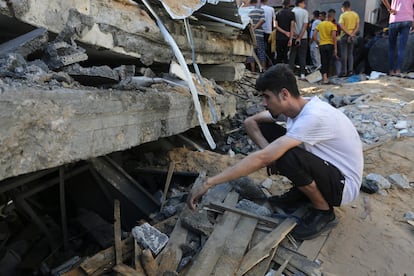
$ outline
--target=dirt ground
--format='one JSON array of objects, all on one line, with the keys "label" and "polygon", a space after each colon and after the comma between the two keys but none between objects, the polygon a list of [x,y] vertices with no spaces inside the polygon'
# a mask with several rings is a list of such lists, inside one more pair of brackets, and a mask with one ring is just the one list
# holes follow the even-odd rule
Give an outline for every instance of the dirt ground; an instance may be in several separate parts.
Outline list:
[{"label": "dirt ground", "polygon": [[[406,189],[400,189],[392,187],[383,194],[367,194],[362,192],[357,200],[346,206],[340,207],[335,210],[340,222],[336,228],[332,230],[318,257],[322,264],[323,271],[328,275],[414,275],[414,264],[411,259],[414,254],[414,228],[405,221],[404,214],[409,211],[414,212],[414,188]],[[336,86],[332,85],[326,86],[313,85],[303,82],[298,82],[304,95],[317,95],[329,91],[340,94],[373,94],[368,104],[372,107],[383,106],[385,112],[395,111],[395,105],[384,105],[384,102],[395,103],[409,103],[401,106],[401,112],[408,122],[413,123],[414,80],[384,77],[380,79]],[[364,152],[365,165],[363,174],[378,173],[385,177],[393,173],[405,174],[411,183],[414,182],[414,137],[395,137],[390,140],[381,140],[374,146]],[[180,149],[170,153],[170,158],[176,161],[176,169],[189,169],[197,171],[207,170],[208,175],[213,175],[237,161],[241,156],[232,157],[209,152],[200,153],[184,149]],[[264,169],[251,175],[252,179],[259,183],[268,177]],[[286,185],[278,178],[273,178],[273,186]]]}]

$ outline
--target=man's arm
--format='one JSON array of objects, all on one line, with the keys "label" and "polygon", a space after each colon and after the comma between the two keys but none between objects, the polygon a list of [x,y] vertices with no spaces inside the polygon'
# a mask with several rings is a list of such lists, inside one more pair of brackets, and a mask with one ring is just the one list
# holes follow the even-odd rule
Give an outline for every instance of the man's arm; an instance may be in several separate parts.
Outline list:
[{"label": "man's arm", "polygon": [[312,41],[316,42],[319,46],[319,41],[317,39],[317,35],[319,31],[317,30],[319,29],[314,29],[312,37]]},{"label": "man's arm", "polygon": [[196,210],[196,204],[201,197],[211,188],[216,185],[236,179],[250,174],[269,164],[273,161],[278,159],[288,150],[302,143],[300,141],[286,136],[282,136],[263,149],[249,155],[233,166],[226,169],[217,175],[207,179],[204,183],[193,187],[187,198],[187,205],[192,210]]},{"label": "man's arm", "polygon": [[265,22],[265,18],[264,20],[263,18],[259,20],[253,27],[254,31],[256,29],[262,28],[261,27]]},{"label": "man's arm", "polygon": [[295,30],[295,21],[293,20],[291,20],[290,29],[290,35],[288,45],[290,48],[292,45],[292,43]]},{"label": "man's arm", "polygon": [[275,22],[275,27],[278,32],[279,30],[279,32],[284,34],[285,36],[290,37],[290,32],[285,31],[284,29],[280,27],[277,20]]},{"label": "man's arm", "polygon": [[387,9],[390,14],[394,14],[394,16],[397,12],[396,10],[392,9],[390,4],[388,0],[382,0],[383,3]]},{"label": "man's arm", "polygon": [[261,132],[259,127],[259,123],[269,123],[274,122],[269,112],[267,111],[263,111],[259,113],[245,119],[244,124],[246,131],[249,136],[253,141],[257,145],[262,149],[266,147],[269,143],[265,138]]}]

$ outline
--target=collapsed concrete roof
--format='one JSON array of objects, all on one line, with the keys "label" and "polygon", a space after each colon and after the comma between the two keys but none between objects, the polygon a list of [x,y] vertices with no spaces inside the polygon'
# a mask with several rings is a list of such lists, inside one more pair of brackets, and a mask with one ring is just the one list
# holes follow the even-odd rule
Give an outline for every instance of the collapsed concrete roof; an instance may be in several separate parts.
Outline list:
[{"label": "collapsed concrete roof", "polygon": [[[133,1],[109,0],[86,1],[82,0],[60,0],[56,1],[36,0],[0,0],[0,13],[2,17],[16,18],[21,21],[37,27],[43,27],[52,32],[59,33],[66,29],[74,34],[76,40],[94,46],[103,52],[107,50],[128,56],[139,58],[143,64],[148,65],[155,63],[169,63],[173,56],[171,49],[165,42],[155,21],[148,14],[144,6]],[[240,38],[240,29],[225,23],[226,21],[241,25],[241,20],[237,20],[237,7],[234,1],[183,1],[196,3],[195,7],[202,8],[191,17],[191,21],[195,47],[197,53],[196,62],[202,64],[220,64],[228,62],[244,62],[246,56],[250,55],[252,50],[249,40]],[[161,8],[160,3],[156,1],[156,11],[172,34],[187,61],[191,61],[191,50],[182,21],[171,20],[165,10]],[[207,17],[223,9],[227,12],[219,14],[217,18],[231,12],[221,23]],[[163,4],[168,3],[176,3],[173,1],[163,1]]]},{"label": "collapsed concrete roof", "polygon": [[[181,133],[196,126],[215,122],[235,114],[235,98],[218,95],[211,100],[208,96],[202,96],[200,112],[197,93],[203,94],[203,89],[191,89],[179,92],[167,85],[157,89],[144,88],[127,92],[92,88],[69,89],[51,85],[45,87],[23,83],[17,85],[8,80],[2,82],[1,109],[5,111],[0,114],[1,128],[0,135],[2,157],[0,161],[0,180],[10,177],[90,158],[129,148],[164,137]],[[182,67],[182,63],[166,41],[157,20],[162,19],[185,58],[184,63],[206,65],[244,62],[252,49],[247,36],[241,34],[243,27],[242,21],[237,14],[237,7],[234,1],[207,1],[185,21],[191,23],[192,43],[187,36],[188,26],[181,20],[172,20],[159,1],[150,1],[157,14],[150,17],[145,6],[133,1],[98,0],[94,1],[74,0],[65,1],[27,0],[0,0],[0,21],[2,25],[16,26],[3,33],[3,42],[29,31],[16,28],[19,21],[41,28],[3,46],[8,50],[19,46],[19,40],[30,44],[30,35],[34,37],[34,44],[42,42],[42,34],[49,32],[56,33],[61,40],[55,44],[56,52],[63,47],[80,50],[71,41],[75,40],[89,47],[87,55],[93,51],[99,55],[104,63],[108,53],[113,57],[117,55],[128,58],[136,65],[170,64],[175,55]],[[43,72],[45,76],[56,78],[79,72],[84,68],[61,63],[57,67],[66,66],[59,74]],[[74,52],[80,60],[85,60],[85,52]],[[219,67],[222,75],[226,74],[224,67]],[[217,119],[211,112],[215,108]],[[215,14],[219,20],[211,19]],[[109,73],[115,73],[108,67]],[[56,68],[49,64],[49,69]]]}]

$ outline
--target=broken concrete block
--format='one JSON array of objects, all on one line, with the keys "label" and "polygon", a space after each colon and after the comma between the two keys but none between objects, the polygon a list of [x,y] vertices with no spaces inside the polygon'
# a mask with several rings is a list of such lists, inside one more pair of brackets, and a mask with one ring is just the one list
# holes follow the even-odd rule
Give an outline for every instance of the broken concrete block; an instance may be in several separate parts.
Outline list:
[{"label": "broken concrete block", "polygon": [[392,184],[400,188],[401,188],[405,189],[410,188],[410,184],[408,179],[405,175],[399,174],[392,174],[388,176],[388,178]]},{"label": "broken concrete block", "polygon": [[57,69],[69,65],[84,61],[88,59],[85,49],[79,47],[75,44],[74,46],[63,41],[58,42],[50,43],[46,48],[46,52],[44,60],[48,66],[52,69]]},{"label": "broken concrete block", "polygon": [[387,189],[391,188],[391,184],[387,179],[382,176],[378,174],[372,173],[370,173],[365,177],[368,184],[374,183],[381,189]]},{"label": "broken concrete block", "polygon": [[135,74],[135,65],[122,65],[114,69],[114,71],[117,72],[120,80],[124,80],[128,78],[133,77]]},{"label": "broken concrete block", "polygon": [[270,216],[272,213],[272,211],[267,208],[256,203],[252,201],[244,199],[243,199],[237,203],[236,208],[246,211],[262,216]]},{"label": "broken concrete block", "polygon": [[0,76],[3,77],[24,77],[24,72],[27,65],[26,61],[23,57],[23,56],[17,53],[9,53],[2,57],[0,57]]},{"label": "broken concrete block", "polygon": [[202,210],[201,210],[197,212],[192,212],[186,209],[185,209],[181,215],[181,222],[183,227],[193,232],[207,236],[210,236],[214,228],[213,224],[209,221],[208,216],[206,211]]},{"label": "broken concrete block", "polygon": [[169,239],[168,236],[162,233],[157,229],[147,223],[143,224],[132,229],[132,234],[137,242],[145,248],[149,248],[153,254],[157,255],[167,243]]},{"label": "broken concrete block", "polygon": [[39,28],[16,38],[8,41],[0,45],[0,56],[10,53],[16,53],[21,55],[26,58],[28,55],[40,50],[45,46],[48,41],[48,33],[46,29],[42,28]]},{"label": "broken concrete block", "polygon": [[394,126],[397,129],[407,129],[408,125],[408,122],[403,120],[398,121]]},{"label": "broken concrete block", "polygon": [[322,80],[322,75],[320,71],[318,70],[306,76],[305,79],[310,83],[315,83]]},{"label": "broken concrete block", "polygon": [[258,200],[256,199],[262,200],[266,199],[266,196],[260,187],[251,180],[251,179],[247,177],[244,177],[237,179],[230,182],[234,187],[237,192],[239,193],[241,197],[246,198],[252,200]]},{"label": "broken concrete block", "polygon": [[230,63],[226,64],[220,64],[216,65],[206,64],[207,65],[202,64],[198,65],[202,76],[208,79],[213,79],[218,82],[223,81],[233,81],[240,80],[244,76],[245,70],[245,65],[241,63]]},{"label": "broken concrete block", "polygon": [[95,66],[87,68],[82,67],[78,64],[66,67],[62,70],[68,74],[77,81],[82,84],[91,86],[96,85],[100,85],[114,83],[118,82],[119,78],[118,74],[108,66]]}]

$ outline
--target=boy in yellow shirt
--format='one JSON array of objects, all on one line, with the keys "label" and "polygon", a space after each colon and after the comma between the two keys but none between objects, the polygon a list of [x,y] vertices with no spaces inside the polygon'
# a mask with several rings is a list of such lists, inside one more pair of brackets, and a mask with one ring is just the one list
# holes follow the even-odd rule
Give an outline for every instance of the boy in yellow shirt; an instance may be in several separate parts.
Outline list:
[{"label": "boy in yellow shirt", "polygon": [[354,59],[353,54],[354,46],[354,42],[356,35],[359,30],[359,24],[360,22],[359,15],[355,12],[351,10],[351,6],[349,1],[344,1],[342,7],[342,13],[339,18],[339,24],[341,28],[340,41],[339,41],[341,52],[341,72],[340,76],[348,76],[353,74]]},{"label": "boy in yellow shirt", "polygon": [[336,25],[331,22],[334,18],[334,14],[329,12],[326,20],[322,22],[316,27],[312,37],[312,40],[318,43],[317,37],[319,32],[320,39],[319,42],[319,49],[321,57],[321,71],[323,78],[323,84],[328,84],[329,82],[328,77],[329,67],[331,63],[331,60],[333,56],[337,57],[337,52],[336,33],[337,29]]}]

